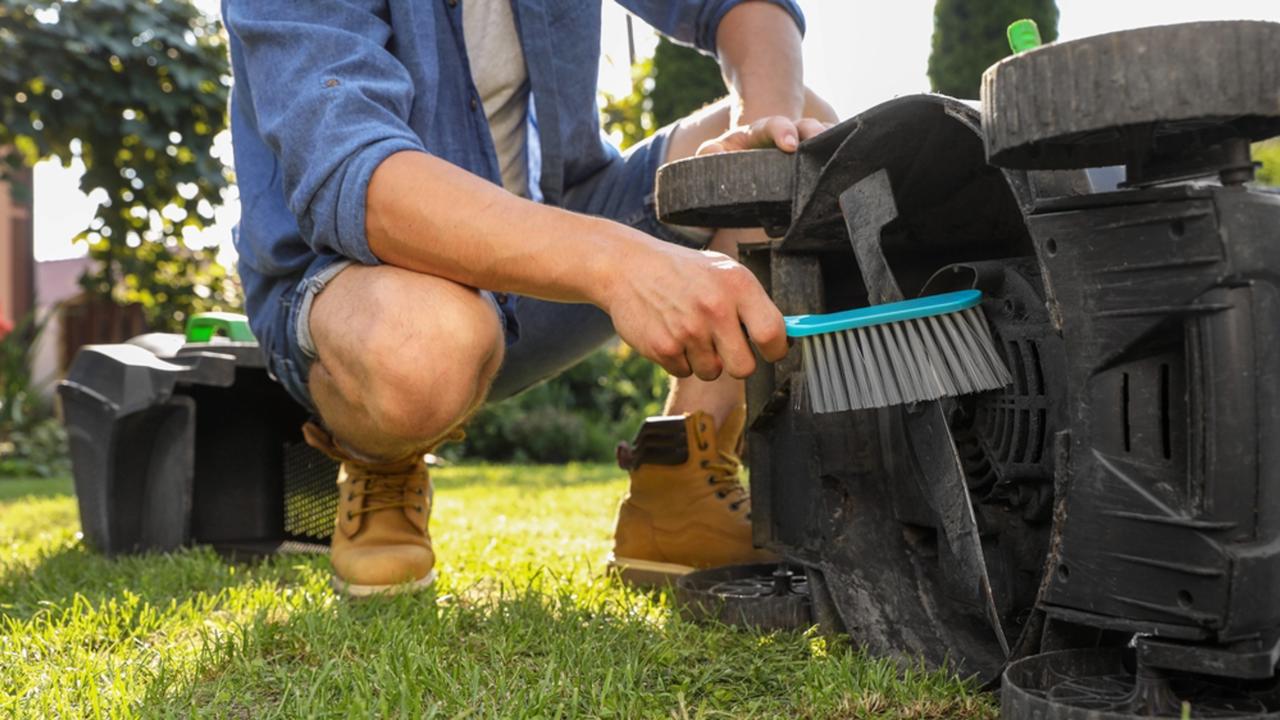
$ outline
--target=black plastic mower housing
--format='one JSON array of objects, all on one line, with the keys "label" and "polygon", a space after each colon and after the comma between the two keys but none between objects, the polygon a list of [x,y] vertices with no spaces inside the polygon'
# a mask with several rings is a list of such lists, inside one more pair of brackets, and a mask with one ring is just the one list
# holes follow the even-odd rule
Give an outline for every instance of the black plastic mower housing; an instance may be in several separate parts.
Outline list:
[{"label": "black plastic mower housing", "polygon": [[1051,309],[1065,342],[1070,414],[1060,515],[1044,600],[1051,615],[1094,626],[1145,633],[1151,664],[1187,663],[1171,644],[1180,641],[1212,641],[1223,653],[1189,669],[1226,671],[1236,677],[1271,677],[1277,658],[1276,632],[1280,629],[1280,411],[1280,225],[1280,194],[1229,187],[1174,186],[1044,202],[1031,218]]},{"label": "black plastic mower housing", "polygon": [[[915,657],[993,682],[1009,661],[1055,648],[1132,644],[1144,667],[1254,679],[1272,677],[1280,650],[1280,465],[1272,455],[1280,451],[1280,194],[1215,180],[1117,190],[1123,170],[1019,170],[989,164],[979,115],[969,103],[929,94],[899,98],[868,110],[804,144],[793,158],[763,151],[669,165],[659,178],[658,207],[665,217],[723,226],[764,225],[774,241],[742,249],[742,255],[784,314],[826,313],[883,302],[888,288],[912,297],[971,288],[983,291],[982,310],[1014,382],[998,391],[871,411],[815,413],[805,407],[800,362],[790,357],[748,379],[748,454],[756,541],[808,569],[815,614],[836,615],[852,637],[878,655]],[[964,546],[955,514],[942,513],[940,490],[966,490],[979,546]],[[924,421],[940,411],[944,424]]]},{"label": "black plastic mower housing", "polygon": [[268,374],[256,343],[213,342],[187,345],[180,335],[152,334],[121,344],[87,346],[78,353],[58,392],[70,441],[76,492],[86,543],[107,554],[170,550],[196,543],[252,552],[275,550],[283,545],[322,547],[331,532],[336,501],[336,464],[304,443],[300,432],[307,415]]}]

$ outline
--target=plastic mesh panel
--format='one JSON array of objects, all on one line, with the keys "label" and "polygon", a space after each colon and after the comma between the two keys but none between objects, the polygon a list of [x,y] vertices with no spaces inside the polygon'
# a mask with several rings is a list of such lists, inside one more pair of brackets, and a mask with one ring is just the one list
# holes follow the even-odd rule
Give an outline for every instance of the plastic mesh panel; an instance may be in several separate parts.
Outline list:
[{"label": "plastic mesh panel", "polygon": [[280,554],[327,554],[329,550],[328,545],[307,542],[291,541],[283,541],[277,549],[276,552]]},{"label": "plastic mesh panel", "polygon": [[290,536],[328,540],[333,532],[338,499],[338,490],[336,484],[338,463],[302,441],[294,444],[286,445],[284,453],[284,530]]}]

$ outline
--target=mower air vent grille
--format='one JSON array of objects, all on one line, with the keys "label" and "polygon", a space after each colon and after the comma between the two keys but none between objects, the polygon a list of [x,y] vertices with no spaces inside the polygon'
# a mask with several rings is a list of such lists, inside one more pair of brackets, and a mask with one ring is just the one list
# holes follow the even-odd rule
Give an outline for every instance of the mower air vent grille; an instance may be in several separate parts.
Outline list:
[{"label": "mower air vent grille", "polygon": [[971,409],[972,421],[953,428],[970,487],[974,491],[986,490],[1000,478],[1047,479],[1050,475],[1046,450],[1050,438],[1049,411],[1045,374],[1040,349],[1035,339],[1024,337],[1004,342],[1001,349],[1014,381],[1004,389],[978,396]]},{"label": "mower air vent grille", "polygon": [[338,490],[336,484],[338,463],[303,442],[286,445],[284,453],[284,530],[291,536],[327,541],[333,533],[338,499]]},{"label": "mower air vent grille", "polygon": [[1038,347],[1033,341],[1014,341],[1006,342],[1006,359],[1014,375],[1013,385],[978,406],[978,432],[993,460],[1002,464],[1039,464],[1042,458],[1046,440],[1045,432],[1047,405],[1042,369]]}]

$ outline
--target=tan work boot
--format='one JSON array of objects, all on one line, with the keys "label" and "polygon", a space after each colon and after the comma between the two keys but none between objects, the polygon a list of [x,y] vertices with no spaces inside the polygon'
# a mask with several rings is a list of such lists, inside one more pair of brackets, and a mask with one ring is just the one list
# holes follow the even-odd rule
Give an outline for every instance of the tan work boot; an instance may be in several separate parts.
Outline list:
[{"label": "tan work boot", "polygon": [[713,417],[702,412],[681,416],[648,418],[631,444],[621,443],[618,449],[619,466],[630,471],[631,489],[619,507],[613,552],[608,565],[627,581],[645,585],[664,585],[693,570],[724,565],[771,562],[777,557],[752,545],[750,502],[738,476],[741,464],[738,455],[746,409],[740,407],[731,414],[717,434]]},{"label": "tan work boot", "polygon": [[419,590],[429,587],[435,579],[435,558],[428,529],[433,492],[422,450],[395,462],[374,463],[357,460],[337,446],[330,434],[316,424],[308,422],[303,429],[307,443],[342,463],[338,478],[339,502],[330,555],[334,575],[332,584],[336,591],[354,597]]}]

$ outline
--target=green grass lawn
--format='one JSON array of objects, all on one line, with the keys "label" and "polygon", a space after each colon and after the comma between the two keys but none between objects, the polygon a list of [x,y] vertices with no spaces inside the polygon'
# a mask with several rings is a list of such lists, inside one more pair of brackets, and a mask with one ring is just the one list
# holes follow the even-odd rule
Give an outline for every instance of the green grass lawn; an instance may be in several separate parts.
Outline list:
[{"label": "green grass lawn", "polygon": [[205,549],[108,561],[84,547],[69,482],[0,480],[0,717],[502,717],[807,717],[994,718],[994,701],[958,681],[869,659],[847,645],[809,633],[755,634],[728,628],[690,625],[673,616],[667,597],[630,591],[603,576],[603,558],[610,547],[612,513],[625,484],[620,471],[606,466],[583,465],[563,467],[455,467],[436,471],[437,501],[432,524],[441,576],[431,593],[354,602],[338,600],[329,587],[325,557],[279,557],[259,564],[230,563]]}]

